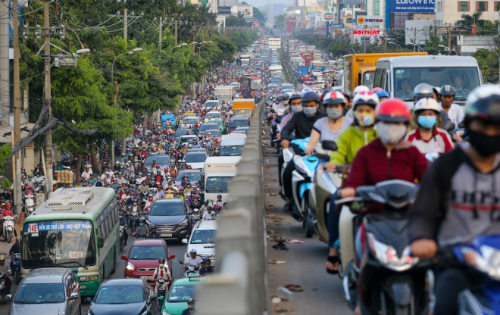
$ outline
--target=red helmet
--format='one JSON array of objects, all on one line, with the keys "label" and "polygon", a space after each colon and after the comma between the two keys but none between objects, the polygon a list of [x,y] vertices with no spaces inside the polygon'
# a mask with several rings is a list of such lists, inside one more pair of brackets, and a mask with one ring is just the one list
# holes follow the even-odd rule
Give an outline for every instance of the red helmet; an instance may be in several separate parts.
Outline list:
[{"label": "red helmet", "polygon": [[377,106],[375,110],[376,120],[379,121],[391,123],[396,123],[403,122],[409,124],[412,119],[411,112],[410,110],[404,101],[397,99],[389,99],[384,101]]}]

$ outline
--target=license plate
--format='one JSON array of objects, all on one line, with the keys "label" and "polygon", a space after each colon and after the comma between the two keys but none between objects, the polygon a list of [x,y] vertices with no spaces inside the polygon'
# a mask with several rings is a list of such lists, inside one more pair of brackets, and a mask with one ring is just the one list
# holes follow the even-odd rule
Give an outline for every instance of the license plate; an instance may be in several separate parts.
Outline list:
[{"label": "license plate", "polygon": [[139,278],[146,280],[151,280],[152,278],[152,276],[142,276]]},{"label": "license plate", "polygon": [[161,236],[164,237],[172,237],[172,234],[170,233],[161,233]]}]

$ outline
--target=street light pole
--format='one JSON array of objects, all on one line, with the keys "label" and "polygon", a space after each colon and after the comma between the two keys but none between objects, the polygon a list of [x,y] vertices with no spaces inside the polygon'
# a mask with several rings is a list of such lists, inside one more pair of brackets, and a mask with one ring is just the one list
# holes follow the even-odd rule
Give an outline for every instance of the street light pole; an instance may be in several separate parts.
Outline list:
[{"label": "street light pole", "polygon": [[119,57],[120,57],[126,54],[133,54],[135,52],[142,51],[142,48],[134,48],[132,51],[126,52],[119,55],[115,58],[112,64],[111,73],[112,81],[114,81],[114,67],[115,63]]}]

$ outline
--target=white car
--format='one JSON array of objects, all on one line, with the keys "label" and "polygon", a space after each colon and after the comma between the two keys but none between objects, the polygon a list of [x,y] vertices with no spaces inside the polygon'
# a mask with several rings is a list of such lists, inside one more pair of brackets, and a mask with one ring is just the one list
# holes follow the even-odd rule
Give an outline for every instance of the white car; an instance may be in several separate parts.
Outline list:
[{"label": "white car", "polygon": [[308,87],[304,88],[303,88],[301,93],[303,94],[307,92],[311,91],[311,88],[306,88]]},{"label": "white car", "polygon": [[190,165],[193,170],[200,169],[198,170],[203,170],[205,165],[205,160],[206,160],[208,156],[206,152],[198,151],[200,152],[191,152],[187,151],[185,155],[183,161],[187,164],[185,165]]},{"label": "white car", "polygon": [[215,237],[217,229],[217,221],[213,220],[208,220],[206,221],[201,221],[197,222],[193,228],[189,239],[183,239],[182,243],[188,245],[186,253],[186,260],[189,253],[192,249],[196,249],[197,255],[203,258],[207,257],[210,258],[212,266],[215,266]]}]

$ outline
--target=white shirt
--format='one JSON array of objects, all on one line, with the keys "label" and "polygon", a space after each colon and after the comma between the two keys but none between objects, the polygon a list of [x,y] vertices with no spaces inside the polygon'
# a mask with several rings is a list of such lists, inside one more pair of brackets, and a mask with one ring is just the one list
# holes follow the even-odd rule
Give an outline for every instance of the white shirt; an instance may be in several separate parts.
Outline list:
[{"label": "white shirt", "polygon": [[205,220],[213,220],[215,216],[214,211],[213,213],[213,209],[211,213],[210,213],[207,211],[204,212],[203,215],[202,219]]},{"label": "white shirt", "polygon": [[[456,128],[458,128],[458,125],[463,121],[465,116],[463,111],[462,106],[453,103],[450,107],[447,113],[450,120],[455,124]],[[442,109],[441,103],[439,104],[441,108]]]},{"label": "white shirt", "polygon": [[82,179],[85,179],[86,180],[90,178],[90,174],[92,174],[92,172],[90,171],[86,171],[82,172]]}]

